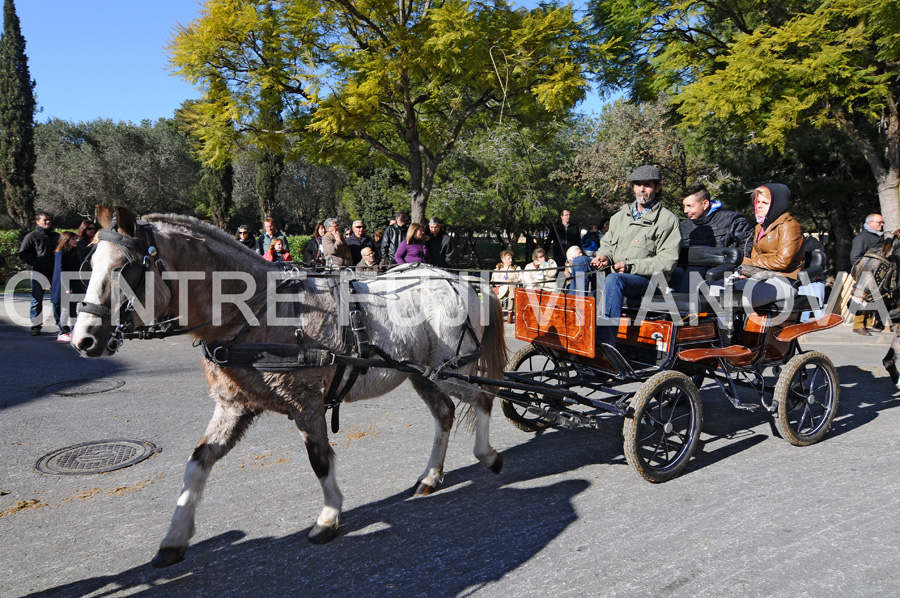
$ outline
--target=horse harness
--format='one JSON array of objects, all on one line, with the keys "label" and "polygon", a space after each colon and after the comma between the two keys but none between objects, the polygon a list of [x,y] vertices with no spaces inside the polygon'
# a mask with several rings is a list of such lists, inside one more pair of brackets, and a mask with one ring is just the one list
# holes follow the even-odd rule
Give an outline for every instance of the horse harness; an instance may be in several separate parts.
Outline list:
[{"label": "horse harness", "polygon": [[[391,368],[409,374],[420,375],[433,381],[445,377],[447,372],[477,361],[483,349],[467,317],[457,343],[455,356],[436,368],[409,361],[396,360],[378,346],[370,342],[363,309],[349,310],[349,320],[340,325],[341,346],[350,348],[350,353],[338,353],[330,350],[314,339],[306,340],[306,336],[299,326],[294,332],[296,343],[242,343],[251,326],[248,322],[230,341],[201,341],[205,357],[213,363],[221,367],[249,369],[261,372],[282,373],[300,369],[337,366],[325,396],[325,407],[332,410],[331,430],[335,434],[339,429],[339,406],[361,374],[365,375],[369,368]],[[475,343],[475,350],[460,355],[463,341],[468,334]],[[349,296],[357,293],[353,280],[348,280]],[[341,308],[339,291],[336,300],[339,313]],[[349,366],[350,372],[342,386],[344,375]],[[332,291],[339,285],[333,282]]]},{"label": "horse harness", "polygon": [[[900,283],[897,279],[898,271],[898,266],[892,259],[886,258],[875,252],[869,252],[858,260],[851,271],[851,275],[857,281],[852,293],[853,297],[862,302],[869,302],[881,299],[889,299],[897,292]],[[861,278],[863,274],[861,265],[864,259],[872,260],[879,262],[871,276],[875,286],[874,292],[866,285],[861,284]]]},{"label": "horse harness", "polygon": [[[447,377],[449,372],[474,362],[481,356],[482,348],[468,317],[457,341],[455,356],[436,368],[393,358],[379,347],[370,342],[363,310],[357,309],[349,311],[349,321],[340,325],[341,346],[351,348],[350,353],[335,353],[314,339],[308,340],[299,325],[294,332],[296,343],[243,343],[244,339],[267,306],[265,302],[255,313],[254,321],[248,321],[231,340],[223,341],[200,341],[206,359],[218,366],[275,373],[337,365],[336,370],[325,396],[325,407],[332,410],[332,430],[335,434],[339,428],[339,405],[350,391],[360,374],[365,374],[370,367],[391,368],[409,374],[420,375],[432,381]],[[138,294],[144,292],[147,273],[155,266],[171,292],[171,281],[161,274],[167,271],[155,245],[153,227],[145,221],[137,220],[140,239],[120,233],[114,217],[109,226],[97,232],[98,239],[111,242],[122,248],[128,263],[119,269],[119,274],[134,295],[124,297],[118,312],[133,313],[133,301]],[[109,351],[116,352],[127,339],[159,339],[186,334],[210,325],[212,321],[188,328],[178,328],[178,318],[168,318],[161,321],[138,326],[132,321],[116,324],[108,342]],[[112,319],[112,309],[100,304],[81,302],[79,311]],[[461,355],[462,344],[468,334],[476,344],[474,350]],[[276,292],[295,281],[288,276],[275,287]],[[264,289],[248,300],[248,304],[266,295],[269,289]],[[97,245],[93,246],[83,262],[88,265]],[[356,294],[355,284],[349,279],[349,295]],[[347,367],[351,368],[347,381],[341,386]],[[339,291],[336,300],[338,311],[341,306]],[[460,292],[451,283],[451,287],[458,296]],[[332,283],[332,293],[339,284]]]}]

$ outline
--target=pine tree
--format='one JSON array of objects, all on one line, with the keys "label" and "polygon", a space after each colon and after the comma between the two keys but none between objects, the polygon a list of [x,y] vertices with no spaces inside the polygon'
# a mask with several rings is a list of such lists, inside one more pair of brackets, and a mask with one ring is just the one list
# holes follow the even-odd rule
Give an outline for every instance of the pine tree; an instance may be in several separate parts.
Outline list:
[{"label": "pine tree", "polygon": [[5,0],[3,33],[0,37],[0,183],[2,187],[8,214],[13,221],[24,229],[29,227],[33,221],[35,192],[33,177],[36,159],[34,141],[34,116],[36,104],[34,94],[35,83],[30,77],[25,50],[26,43],[22,35],[13,0]]}]

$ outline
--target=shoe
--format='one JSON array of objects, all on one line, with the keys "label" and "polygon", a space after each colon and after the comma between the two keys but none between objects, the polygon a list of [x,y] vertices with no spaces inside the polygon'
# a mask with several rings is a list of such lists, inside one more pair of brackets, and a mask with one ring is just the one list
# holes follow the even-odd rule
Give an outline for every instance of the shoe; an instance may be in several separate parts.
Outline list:
[{"label": "shoe", "polygon": [[871,332],[866,328],[864,326],[863,328],[855,329],[852,331],[855,333],[864,336],[872,336]]},{"label": "shoe", "polygon": [[31,330],[31,336],[40,336],[41,332],[41,327],[32,327]]},{"label": "shoe", "polygon": [[876,332],[880,332],[884,331],[885,328],[883,324],[874,324],[868,327],[867,326],[867,330]]},{"label": "shoe", "polygon": [[67,343],[71,341],[71,337],[69,333],[65,332],[66,333],[62,333],[57,336],[57,342],[65,342]]}]

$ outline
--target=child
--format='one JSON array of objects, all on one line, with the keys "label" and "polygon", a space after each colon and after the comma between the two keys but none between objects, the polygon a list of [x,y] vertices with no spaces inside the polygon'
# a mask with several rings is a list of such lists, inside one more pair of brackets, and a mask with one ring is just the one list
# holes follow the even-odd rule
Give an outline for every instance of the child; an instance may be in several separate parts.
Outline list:
[{"label": "child", "polygon": [[57,342],[70,342],[71,325],[69,327],[71,298],[67,297],[62,301],[62,295],[83,294],[85,290],[85,284],[76,277],[81,268],[82,258],[78,250],[79,237],[73,232],[65,231],[60,234],[60,238],[55,251],[54,269],[51,286],[51,301],[60,305],[60,313],[59,328]]},{"label": "child", "polygon": [[514,319],[514,287],[522,283],[520,267],[513,265],[513,252],[509,250],[505,250],[500,253],[501,263],[497,264],[494,272],[491,277],[491,283],[496,283],[491,287],[493,291],[501,301],[503,308],[507,313],[507,322],[512,323]]},{"label": "child", "polygon": [[284,250],[283,241],[277,237],[271,240],[269,250],[264,254],[264,258],[268,261],[274,262],[285,261],[283,262],[292,261],[292,258],[288,252]]}]

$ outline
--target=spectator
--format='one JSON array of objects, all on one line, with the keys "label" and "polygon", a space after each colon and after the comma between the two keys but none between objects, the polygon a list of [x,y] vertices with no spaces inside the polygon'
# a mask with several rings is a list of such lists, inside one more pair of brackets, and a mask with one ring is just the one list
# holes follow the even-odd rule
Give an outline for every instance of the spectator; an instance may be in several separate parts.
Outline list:
[{"label": "spectator", "polygon": [[375,273],[379,273],[383,271],[384,267],[378,263],[374,249],[371,247],[366,246],[361,249],[361,259],[356,265],[357,272]]},{"label": "spectator", "polygon": [[328,267],[351,267],[354,265],[350,250],[339,228],[337,219],[333,218],[328,218],[324,224],[327,233],[323,237],[322,241],[323,255],[325,262]]},{"label": "spectator", "polygon": [[389,263],[400,263],[395,261],[395,254],[401,242],[406,238],[408,231],[408,218],[406,214],[401,211],[396,214],[395,222],[389,225],[385,230],[381,245],[381,250],[382,258]]},{"label": "spectator", "polygon": [[395,256],[395,260],[398,264],[413,263],[429,263],[429,255],[427,246],[425,242],[425,229],[423,225],[416,223],[409,225],[405,240],[401,242],[396,251]]},{"label": "spectator", "polygon": [[536,248],[532,255],[532,262],[526,265],[522,277],[522,281],[527,289],[540,289],[551,290],[554,284],[557,274],[557,265],[555,261],[550,258],[548,261],[546,251],[542,248]]},{"label": "spectator", "polygon": [[258,242],[251,234],[248,225],[242,225],[237,228],[236,238],[240,243],[256,253],[259,253],[258,246]]},{"label": "spectator", "polygon": [[384,229],[377,229],[373,235],[373,240],[375,244],[375,251],[376,259],[379,263],[383,263],[383,257],[381,249],[381,246],[384,234]]},{"label": "spectator", "polygon": [[573,246],[568,249],[567,254],[569,269],[569,282],[568,289],[574,293],[584,294],[589,290],[593,289],[593,280],[589,275],[592,271],[591,262],[591,258],[584,255],[580,247]]},{"label": "spectator", "polygon": [[562,263],[565,261],[568,248],[572,246],[580,246],[581,235],[578,228],[570,222],[571,218],[571,212],[567,209],[563,209],[560,215],[560,221],[552,223],[544,246],[545,252],[549,253],[551,245],[553,249],[553,255],[555,263]]},{"label": "spectator", "polygon": [[280,238],[283,243],[284,251],[289,251],[289,244],[284,233],[278,230],[275,220],[269,217],[263,221],[264,229],[264,233],[259,237],[258,244],[258,250],[260,254],[265,254],[269,249],[270,244],[274,238]]},{"label": "spectator", "polygon": [[[850,258],[852,266],[871,249],[883,239],[884,220],[880,214],[874,213],[867,216],[863,228],[852,241]],[[865,336],[871,336],[871,330],[879,331],[883,329],[883,324],[878,324],[877,312],[861,310],[854,315],[853,332]]]},{"label": "spectator", "polygon": [[581,243],[584,255],[592,257],[599,247],[601,235],[598,229],[597,225],[591,225],[589,230],[581,237]]},{"label": "spectator", "polygon": [[447,269],[451,268],[455,249],[455,241],[443,230],[443,223],[441,219],[437,217],[433,217],[429,222],[430,237],[427,241],[428,252],[430,259],[430,263],[438,267]]},{"label": "spectator", "polygon": [[78,250],[79,237],[75,232],[64,231],[60,236],[55,252],[55,258],[51,286],[51,302],[60,306],[59,327],[56,341],[63,342],[70,342],[71,327],[70,322],[70,305],[73,303],[68,295],[76,294],[83,295],[85,291],[85,284],[78,277],[83,259]]},{"label": "spectator", "polygon": [[362,220],[355,220],[352,225],[351,230],[351,235],[347,238],[346,242],[350,250],[352,264],[358,264],[362,258],[362,252],[363,248],[368,247],[373,250],[373,257],[375,254],[375,242],[372,238],[365,234],[366,228]]},{"label": "spectator", "polygon": [[77,235],[77,244],[78,252],[82,261],[85,259],[90,250],[90,246],[94,241],[97,227],[91,220],[83,220],[79,227]]},{"label": "spectator", "polygon": [[[59,235],[52,230],[52,222],[50,216],[45,212],[39,212],[36,217],[36,229],[25,236],[18,252],[20,259],[31,267],[32,272],[31,285],[31,293],[32,299],[30,311],[32,336],[40,336],[43,320],[43,314],[44,281],[49,282],[53,275],[54,263],[54,251],[58,243]],[[53,315],[57,326],[59,326],[59,302],[52,302]]]},{"label": "spectator", "polygon": [[304,253],[305,262],[311,264],[324,264],[323,239],[327,232],[322,222],[317,222],[312,233],[312,237],[307,244]]},{"label": "spectator", "polygon": [[602,241],[603,236],[608,233],[610,224],[610,219],[606,217],[601,223],[599,229],[599,237]]},{"label": "spectator", "polygon": [[293,261],[290,253],[286,250],[283,242],[280,237],[276,237],[271,240],[269,248],[263,256],[267,261],[274,262],[284,262]]},{"label": "spectator", "polygon": [[516,286],[522,284],[522,272],[521,268],[513,264],[514,254],[511,250],[505,250],[500,253],[501,262],[497,264],[494,271],[491,276],[492,290],[500,300],[503,310],[507,312],[507,322],[512,323],[514,320],[514,303],[515,295],[514,290]]}]

